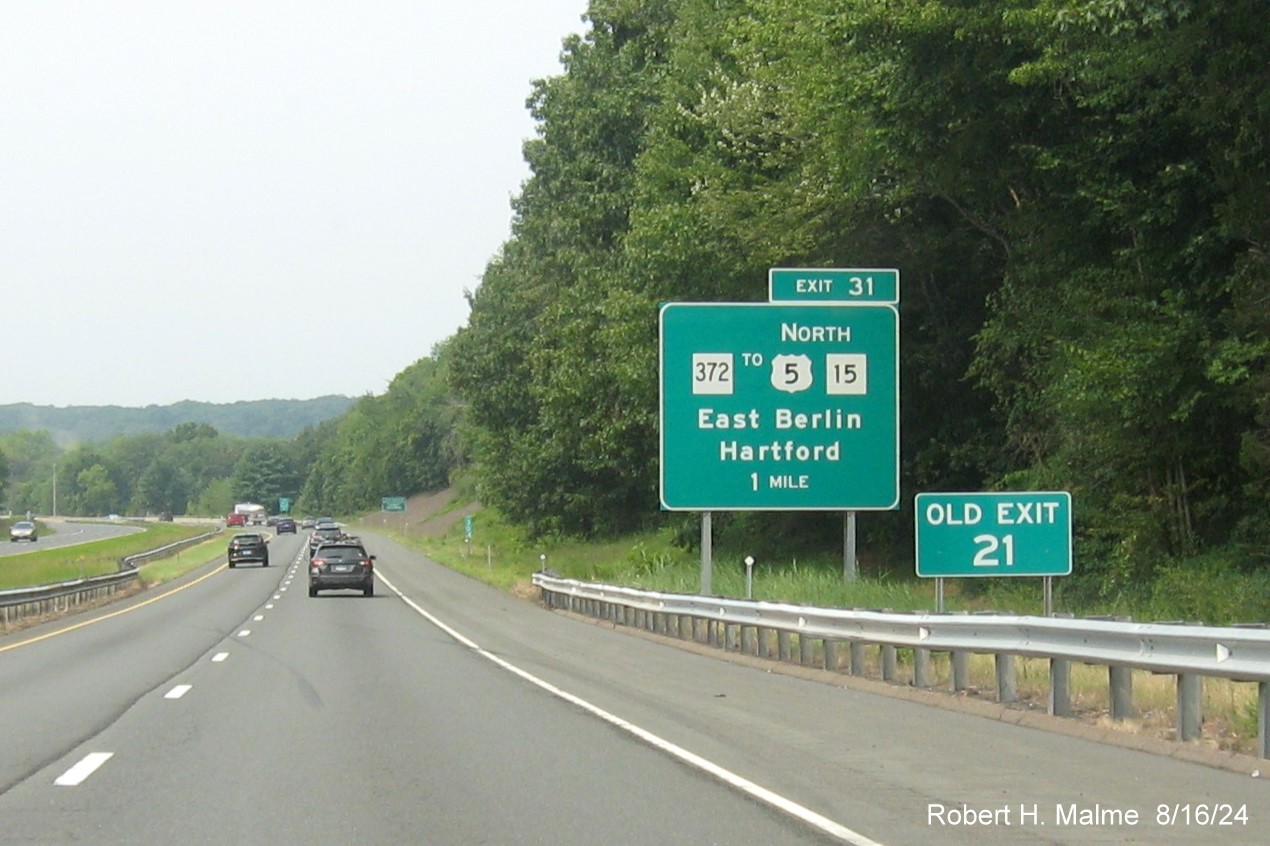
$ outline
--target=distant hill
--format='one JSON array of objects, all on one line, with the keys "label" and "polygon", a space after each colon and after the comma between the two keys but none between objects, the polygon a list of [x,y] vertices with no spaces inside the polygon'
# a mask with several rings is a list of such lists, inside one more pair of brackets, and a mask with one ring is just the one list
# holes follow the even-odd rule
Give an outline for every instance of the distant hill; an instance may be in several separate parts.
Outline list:
[{"label": "distant hill", "polygon": [[0,433],[24,430],[46,430],[61,445],[66,446],[81,441],[102,442],[121,434],[163,433],[184,422],[204,423],[225,434],[247,437],[289,438],[308,427],[344,414],[357,400],[344,396],[330,395],[308,400],[289,400],[273,399],[220,404],[186,401],[164,406],[151,405],[142,408],[111,406],[38,406],[27,403],[0,405]]}]

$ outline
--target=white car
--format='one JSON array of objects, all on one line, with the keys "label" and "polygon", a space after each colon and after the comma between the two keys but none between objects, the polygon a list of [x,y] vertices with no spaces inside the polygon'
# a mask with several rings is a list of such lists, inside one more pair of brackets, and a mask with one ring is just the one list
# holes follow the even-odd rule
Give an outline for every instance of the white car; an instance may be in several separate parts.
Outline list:
[{"label": "white car", "polygon": [[37,540],[37,532],[36,525],[30,521],[18,521],[13,524],[10,529],[10,541],[15,542],[20,540],[24,540],[34,542]]}]

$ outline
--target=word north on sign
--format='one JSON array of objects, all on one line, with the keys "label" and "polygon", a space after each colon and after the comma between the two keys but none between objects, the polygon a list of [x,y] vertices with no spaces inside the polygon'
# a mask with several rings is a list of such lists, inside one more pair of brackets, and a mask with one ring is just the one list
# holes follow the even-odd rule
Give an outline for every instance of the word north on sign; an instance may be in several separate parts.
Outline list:
[{"label": "word north on sign", "polygon": [[893,306],[833,306],[793,304],[707,304],[671,303],[661,309],[661,499],[667,510],[889,510],[898,507],[898,313]]}]

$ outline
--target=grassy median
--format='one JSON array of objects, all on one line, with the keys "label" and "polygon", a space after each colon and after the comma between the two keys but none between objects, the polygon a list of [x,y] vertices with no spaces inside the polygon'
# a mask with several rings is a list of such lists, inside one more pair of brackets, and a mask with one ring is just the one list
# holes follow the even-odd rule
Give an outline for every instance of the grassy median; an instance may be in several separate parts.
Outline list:
[{"label": "grassy median", "polygon": [[[0,559],[0,589],[27,587],[68,581],[116,572],[123,558],[206,533],[212,529],[212,525],[166,523],[132,523],[144,529],[138,533],[67,547],[43,549]],[[187,567],[193,566],[194,554],[201,546],[171,557]],[[147,570],[147,581],[155,580]]]}]

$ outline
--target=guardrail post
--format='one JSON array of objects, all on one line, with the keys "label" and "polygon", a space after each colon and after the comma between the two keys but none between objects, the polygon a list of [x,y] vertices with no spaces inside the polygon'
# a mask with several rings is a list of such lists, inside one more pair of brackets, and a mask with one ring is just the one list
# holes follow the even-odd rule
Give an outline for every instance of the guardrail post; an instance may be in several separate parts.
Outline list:
[{"label": "guardrail post", "polygon": [[1048,703],[1048,713],[1054,716],[1067,717],[1071,716],[1070,685],[1070,662],[1066,659],[1050,659],[1049,675],[1050,679]]},{"label": "guardrail post", "polygon": [[995,657],[997,692],[998,703],[1012,703],[1017,701],[1017,693],[1015,659],[1014,655],[1007,653],[997,653]]},{"label": "guardrail post", "polygon": [[969,689],[969,653],[962,651],[952,651],[950,655],[951,684],[953,692],[960,692]]},{"label": "guardrail post", "polygon": [[1263,681],[1258,683],[1258,739],[1259,753],[1262,758],[1270,759],[1270,682]]},{"label": "guardrail post", "polygon": [[823,655],[824,669],[836,672],[839,668],[838,642],[834,640],[826,638],[823,642]]},{"label": "guardrail post", "polygon": [[766,658],[770,658],[771,650],[768,630],[762,627],[756,627],[757,645],[757,653],[759,657]]},{"label": "guardrail post", "polygon": [[1120,721],[1133,717],[1134,713],[1132,698],[1132,668],[1113,664],[1109,669],[1110,707],[1110,716],[1113,721]]},{"label": "guardrail post", "polygon": [[725,649],[729,651],[739,651],[741,648],[741,641],[742,627],[736,624],[730,625],[725,624],[724,630],[725,636]]},{"label": "guardrail post", "polygon": [[897,674],[897,652],[896,647],[890,644],[882,644],[881,651],[882,677],[884,681],[893,682]]},{"label": "guardrail post", "polygon": [[930,685],[929,672],[931,652],[927,649],[921,648],[915,648],[913,651],[913,685],[917,688],[928,688]]},{"label": "guardrail post", "polygon": [[800,664],[804,666],[810,666],[814,664],[814,640],[804,634],[799,634],[799,641]]},{"label": "guardrail post", "polygon": [[743,652],[748,655],[756,655],[758,650],[757,641],[757,627],[751,626],[741,626],[741,647]]},{"label": "guardrail post", "polygon": [[778,655],[779,662],[788,663],[791,659],[791,642],[790,633],[780,629],[777,633]]},{"label": "guardrail post", "polygon": [[1194,674],[1178,674],[1177,679],[1177,718],[1179,739],[1183,741],[1192,741],[1200,738],[1202,727],[1202,676]]},{"label": "guardrail post", "polygon": [[863,676],[865,673],[865,645],[859,641],[852,640],[849,645],[850,661],[849,674],[853,676]]}]

